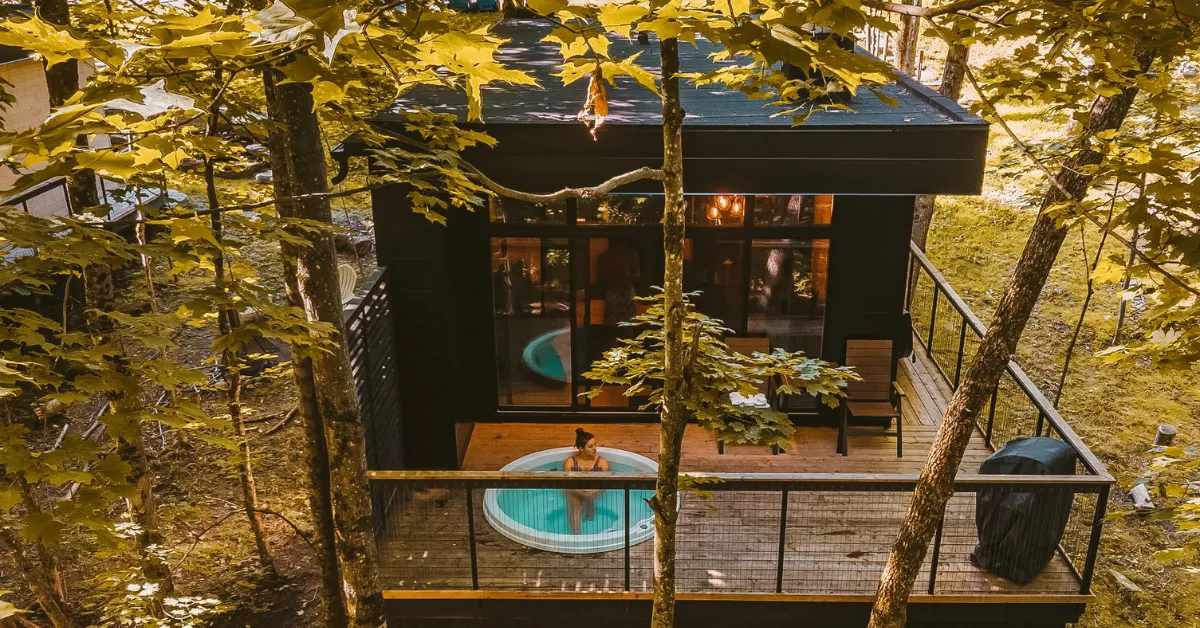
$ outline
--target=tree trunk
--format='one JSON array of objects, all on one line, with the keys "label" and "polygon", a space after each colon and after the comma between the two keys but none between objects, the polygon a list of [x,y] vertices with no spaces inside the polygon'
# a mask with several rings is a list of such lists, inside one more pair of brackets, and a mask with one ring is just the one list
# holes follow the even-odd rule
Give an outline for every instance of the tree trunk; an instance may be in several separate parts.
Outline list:
[{"label": "tree trunk", "polygon": [[678,510],[678,479],[682,439],[686,425],[683,326],[686,314],[683,298],[683,255],[685,240],[685,209],[682,178],[683,172],[682,131],[684,112],[680,103],[678,41],[671,38],[660,41],[662,87],[664,199],[663,238],[665,265],[663,282],[665,314],[664,327],[664,388],[660,417],[660,447],[655,495],[650,501],[655,516],[653,605],[651,628],[670,628],[674,623],[675,587],[675,547]]},{"label": "tree trunk", "polygon": [[[233,428],[241,450],[242,459],[239,463],[238,476],[243,498],[243,504],[259,557],[260,565],[269,578],[275,578],[278,574],[270,547],[267,541],[258,504],[256,486],[253,470],[251,446],[247,437],[241,409],[242,380],[241,375],[242,364],[237,351],[225,348],[221,357],[221,369],[227,388],[227,406]],[[210,215],[210,223],[217,245],[213,260],[215,285],[221,295],[229,295],[223,250],[223,224],[221,212],[213,211]],[[212,158],[207,156],[204,161],[204,173],[209,209],[218,210],[219,204]],[[228,336],[241,325],[239,313],[232,308],[222,307],[218,313],[219,331],[222,337]],[[210,118],[210,136],[215,129],[216,114],[215,109]]]},{"label": "tree trunk", "polygon": [[43,566],[36,565],[24,552],[23,543],[13,529],[6,527],[0,530],[0,538],[9,549],[9,553],[22,577],[29,586],[42,610],[55,628],[74,628],[75,626],[68,613],[66,604],[58,594],[52,581]]},{"label": "tree trunk", "polygon": [[[939,87],[939,94],[957,102],[961,97],[969,56],[970,49],[969,45],[958,43],[949,44],[949,48]],[[971,36],[971,31],[960,33],[962,37]]]},{"label": "tree trunk", "polygon": [[[312,360],[293,346],[293,373],[297,389],[298,411],[305,429],[310,508],[313,514],[322,580],[322,599],[325,610],[327,626],[346,626],[346,612],[342,597],[342,578],[337,556],[329,473],[329,466],[322,419],[316,403],[316,388],[313,379]],[[287,199],[294,194],[285,158],[287,148],[284,141],[285,132],[280,128],[279,132],[268,132],[268,142],[273,175],[272,180],[274,196],[278,199]],[[285,283],[289,299],[294,307],[303,308],[296,268],[297,248],[292,244],[280,242]],[[271,96],[267,101],[269,118],[274,122],[280,118],[274,93],[276,77],[272,70],[263,71],[264,93]],[[281,216],[295,216],[290,201],[279,200],[276,205]]]},{"label": "tree trunk", "polygon": [[[920,17],[900,14],[899,19],[899,30],[893,43],[893,65],[901,71],[907,74],[913,74],[915,69],[920,23]],[[903,4],[915,5],[919,3],[915,0],[903,0]]]},{"label": "tree trunk", "polygon": [[[956,473],[976,423],[976,416],[992,394],[1016,349],[1019,340],[1068,232],[1049,212],[1049,208],[1069,200],[1078,202],[1087,194],[1093,175],[1083,173],[1102,161],[1102,155],[1088,146],[1090,138],[1101,131],[1120,128],[1137,93],[1135,86],[1111,98],[1097,98],[1092,107],[1087,125],[1080,135],[1078,151],[1066,160],[1057,176],[1067,194],[1052,186],[1044,197],[1040,212],[1020,260],[976,354],[948,405],[882,577],[869,624],[869,628],[900,628],[905,625],[908,597],[946,504],[953,495]],[[1155,57],[1150,52],[1138,55],[1144,72]]]},{"label": "tree trunk", "polygon": [[[939,88],[939,94],[957,102],[960,98],[969,56],[969,46],[955,43],[950,45]],[[915,200],[912,234],[911,239],[922,252],[926,251],[927,237],[936,205],[936,195],[918,195]],[[970,32],[961,34],[967,36]]]},{"label": "tree trunk", "polygon": [[[46,67],[46,76],[50,106],[61,107],[79,88],[79,61],[72,58],[60,62],[52,66]],[[94,170],[84,169],[71,174],[68,179],[68,194],[72,211],[81,211],[100,204]],[[38,14],[47,22],[59,26],[70,27],[70,14],[67,0],[37,0],[36,5]],[[87,142],[86,137],[82,136],[78,139],[82,143]]]},{"label": "tree trunk", "polygon": [[[337,553],[348,626],[375,628],[384,625],[382,594],[378,582],[378,568],[365,455],[364,432],[345,342],[334,238],[327,232],[307,235],[312,246],[297,250],[294,260],[298,295],[309,320],[334,325],[336,345],[332,353],[322,353],[311,361],[316,410],[323,426],[328,465]],[[327,172],[318,118],[314,112],[311,85],[303,83],[274,84],[267,96],[276,115],[271,133],[287,132],[282,140],[283,161],[293,196],[328,193]],[[281,216],[290,211],[294,217],[332,224],[329,200],[321,196],[280,205]]]},{"label": "tree trunk", "polygon": [[1127,306],[1128,301],[1124,298],[1124,293],[1128,291],[1132,282],[1131,270],[1136,260],[1137,248],[1139,236],[1139,231],[1137,226],[1135,225],[1130,241],[1130,249],[1122,283],[1122,297],[1119,304],[1118,315],[1116,323],[1116,328],[1109,346],[1115,346],[1119,344],[1126,316]]}]

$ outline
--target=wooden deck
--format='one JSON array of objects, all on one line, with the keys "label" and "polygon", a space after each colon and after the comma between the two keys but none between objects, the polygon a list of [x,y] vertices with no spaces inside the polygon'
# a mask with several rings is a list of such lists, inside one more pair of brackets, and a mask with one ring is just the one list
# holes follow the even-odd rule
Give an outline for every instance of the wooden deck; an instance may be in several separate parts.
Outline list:
[{"label": "wooden deck", "polygon": [[[782,592],[817,595],[873,595],[909,499],[909,493],[871,490],[792,492],[787,495]],[[684,436],[682,467],[684,472],[865,473],[919,473],[950,391],[923,355],[914,362],[903,360],[899,381],[905,392],[905,457],[896,458],[894,437],[877,436],[871,428],[859,428],[850,435],[850,456],[836,455],[834,427],[800,427],[788,451],[773,456],[767,447],[729,446],[720,454],[714,437],[692,425]],[[683,495],[678,532],[678,590],[687,593],[774,593],[777,589],[782,493],[714,490],[707,500],[690,493]],[[409,499],[394,512],[381,545],[385,589],[459,589],[471,587],[466,492],[449,490]],[[472,507],[480,589],[614,593],[625,589],[624,552],[620,550],[601,554],[567,555],[535,550],[516,543],[494,531],[483,516],[483,491],[473,491]],[[958,494],[947,508],[934,593],[956,595],[1075,594],[1080,583],[1062,556],[1056,556],[1035,581],[1022,587],[972,566],[968,557],[976,544],[974,494]],[[576,425],[483,423],[476,425],[462,464],[463,470],[495,470],[523,454],[572,444]],[[636,452],[654,458],[659,447],[656,424],[593,424],[581,426],[596,434],[600,445]],[[649,591],[653,543],[643,542],[630,549],[630,590]],[[976,472],[980,461],[991,453],[977,433],[961,466],[964,472]],[[915,592],[928,593],[930,557],[926,558]]]}]

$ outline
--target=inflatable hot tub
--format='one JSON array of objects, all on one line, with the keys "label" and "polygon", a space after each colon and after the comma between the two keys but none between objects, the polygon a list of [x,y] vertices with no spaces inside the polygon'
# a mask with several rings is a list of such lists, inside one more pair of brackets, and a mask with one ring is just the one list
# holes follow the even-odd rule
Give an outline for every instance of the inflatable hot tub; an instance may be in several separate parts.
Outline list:
[{"label": "inflatable hot tub", "polygon": [[[623,549],[625,541],[625,496],[623,490],[606,490],[596,499],[594,519],[582,521],[581,534],[574,534],[569,527],[565,490],[559,489],[487,489],[484,496],[484,515],[489,524],[502,535],[518,543],[542,550],[570,554],[597,553]],[[630,546],[652,539],[654,533],[653,514],[645,500],[654,494],[648,490],[631,490],[629,497]],[[560,471],[565,459],[577,452],[572,446],[534,452],[503,466],[502,471]],[[599,447],[598,454],[608,460],[612,471],[645,474],[657,474],[657,463],[649,458],[623,450]]]}]

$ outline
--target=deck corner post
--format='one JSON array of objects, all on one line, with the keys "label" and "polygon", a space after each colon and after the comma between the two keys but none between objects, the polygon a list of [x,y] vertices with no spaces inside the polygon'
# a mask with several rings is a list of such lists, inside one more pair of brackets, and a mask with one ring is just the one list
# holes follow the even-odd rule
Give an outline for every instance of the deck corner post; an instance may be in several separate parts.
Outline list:
[{"label": "deck corner post", "polygon": [[1098,552],[1099,544],[1109,496],[1110,486],[1105,484],[1097,495],[1097,499],[1084,569],[1081,578],[1081,586],[1080,593],[1084,595],[1090,594],[1091,581],[1094,573]]}]

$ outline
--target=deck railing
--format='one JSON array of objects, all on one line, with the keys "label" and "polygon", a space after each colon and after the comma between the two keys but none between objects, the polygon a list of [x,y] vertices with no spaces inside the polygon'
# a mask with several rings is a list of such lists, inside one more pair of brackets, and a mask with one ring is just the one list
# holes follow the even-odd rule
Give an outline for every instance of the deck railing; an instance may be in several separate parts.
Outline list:
[{"label": "deck railing", "polygon": [[[652,540],[638,542],[637,527],[651,516],[643,500],[653,492],[653,476],[532,472],[395,471],[371,473],[373,503],[389,505],[376,518],[383,588],[415,595],[448,590],[596,594],[651,591]],[[677,545],[677,588],[680,593],[722,594],[873,595],[916,482],[916,475],[786,474],[700,474],[716,480],[682,496]],[[1086,595],[1094,565],[1107,478],[1092,476],[960,476],[926,558],[914,595]],[[510,520],[567,534],[564,490],[604,489],[597,511],[597,526],[616,544],[603,553],[571,554],[538,550],[510,540],[497,531],[497,508]],[[976,504],[1003,499],[1033,507],[1021,538],[987,544],[992,560],[1012,566],[1036,558],[1040,538],[1042,557],[1051,561],[1032,582],[1016,584],[972,565],[971,555],[979,542]]]},{"label": "deck railing", "polygon": [[[910,255],[908,309],[911,315],[914,333],[920,344],[915,350],[926,352],[952,389],[956,389],[978,347],[986,328],[921,251],[913,244]],[[1082,466],[1081,472],[1099,476],[1108,476],[1104,465],[1093,454],[1015,361],[1010,361],[1002,378],[992,395],[989,405],[978,417],[977,423],[989,446],[998,449],[1011,439],[1024,436],[1045,436],[1058,439],[1068,444],[1075,452]]]},{"label": "deck railing", "polygon": [[386,267],[377,267],[357,290],[354,297],[344,306],[343,313],[347,347],[365,429],[368,433],[366,440],[366,454],[368,467],[374,470],[403,468],[403,455],[397,357],[395,353],[393,322],[388,292],[388,275]]}]

